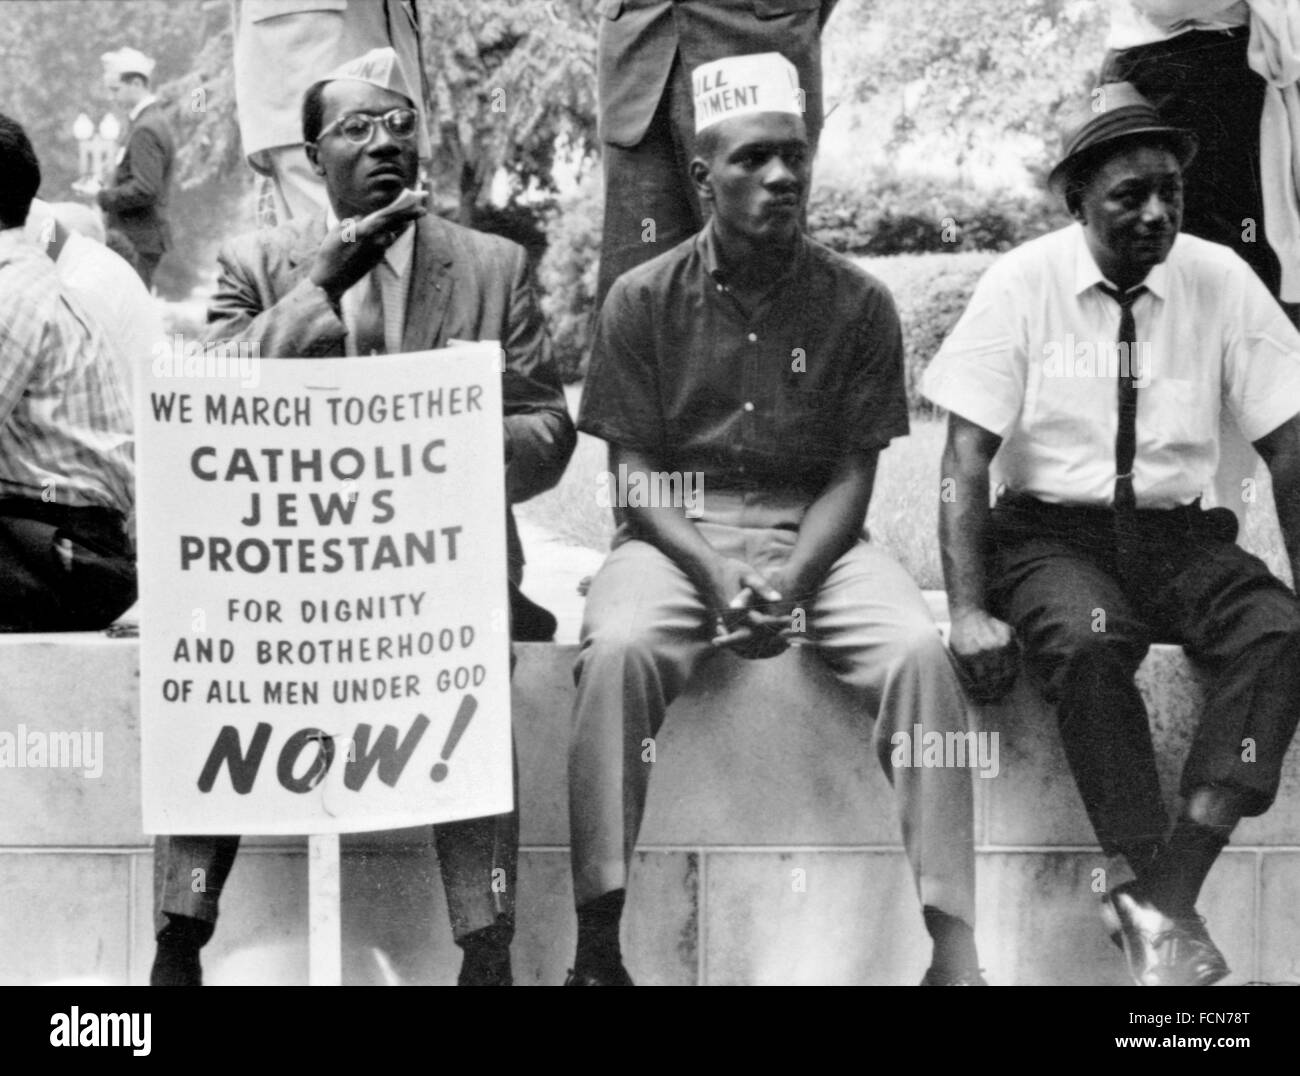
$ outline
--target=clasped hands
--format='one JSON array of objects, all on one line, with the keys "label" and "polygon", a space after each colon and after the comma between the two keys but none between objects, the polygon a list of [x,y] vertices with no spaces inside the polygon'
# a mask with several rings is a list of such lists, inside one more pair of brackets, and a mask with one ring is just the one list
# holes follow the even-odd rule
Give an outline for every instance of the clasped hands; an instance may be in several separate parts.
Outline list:
[{"label": "clasped hands", "polygon": [[802,619],[796,624],[795,611],[799,608],[801,587],[785,570],[778,569],[765,575],[744,561],[726,557],[719,566],[712,585],[714,625],[713,647],[728,649],[745,659],[754,660],[774,657],[788,648],[792,639],[802,637],[805,631]]}]

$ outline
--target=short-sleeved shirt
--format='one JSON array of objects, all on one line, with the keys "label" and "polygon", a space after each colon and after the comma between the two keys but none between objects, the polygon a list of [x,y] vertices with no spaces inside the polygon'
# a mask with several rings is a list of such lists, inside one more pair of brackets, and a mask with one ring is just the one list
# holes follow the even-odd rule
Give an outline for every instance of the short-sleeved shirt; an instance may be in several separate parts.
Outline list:
[{"label": "short-sleeved shirt", "polygon": [[99,325],[62,291],[53,262],[25,238],[21,229],[0,230],[0,495],[42,499],[77,507],[102,506],[130,514],[134,500],[134,450],[131,409],[114,364],[112,351]]},{"label": "short-sleeved shirt", "polygon": [[968,307],[921,379],[921,391],[932,401],[1004,439],[992,467],[994,481],[1047,502],[1099,506],[1113,504],[1118,406],[1117,375],[1124,369],[1139,382],[1133,486],[1138,507],[1160,509],[1190,504],[1210,487],[1218,461],[1221,407],[1227,408],[1248,440],[1257,441],[1300,412],[1300,335],[1247,264],[1229,248],[1181,233],[1166,260],[1152,269],[1144,282],[1147,290],[1133,305],[1137,344],[1130,355],[1117,347],[1121,312],[1117,301],[1100,290],[1108,284],[1090,253],[1082,227],[1076,224],[1029,242],[1001,257],[979,281]]},{"label": "short-sleeved shirt", "polygon": [[878,450],[908,431],[900,324],[891,295],[882,283],[815,241],[801,236],[787,273],[769,289],[748,318],[735,299],[716,255],[711,222],[696,236],[623,275],[615,283],[601,311],[577,428],[613,444],[644,452],[665,470],[701,473],[708,489],[737,491],[778,490],[816,497],[847,453]]}]

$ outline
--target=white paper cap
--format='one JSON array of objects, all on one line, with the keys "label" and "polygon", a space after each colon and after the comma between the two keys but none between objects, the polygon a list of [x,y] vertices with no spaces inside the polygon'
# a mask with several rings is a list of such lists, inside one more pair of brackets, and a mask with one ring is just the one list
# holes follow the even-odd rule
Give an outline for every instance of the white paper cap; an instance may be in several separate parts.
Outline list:
[{"label": "white paper cap", "polygon": [[403,95],[417,107],[421,104],[419,95],[412,91],[411,84],[404,71],[397,53],[391,46],[374,49],[339,66],[321,79],[320,83],[346,79],[365,82],[383,89]]},{"label": "white paper cap", "polygon": [[102,54],[101,59],[107,74],[117,78],[129,73],[138,73],[144,75],[147,79],[151,79],[156,62],[134,48],[126,47]]},{"label": "white paper cap", "polygon": [[803,115],[803,94],[799,87],[798,72],[794,65],[779,53],[770,52],[729,57],[694,68],[692,78],[696,132],[731,117],[768,112]]}]

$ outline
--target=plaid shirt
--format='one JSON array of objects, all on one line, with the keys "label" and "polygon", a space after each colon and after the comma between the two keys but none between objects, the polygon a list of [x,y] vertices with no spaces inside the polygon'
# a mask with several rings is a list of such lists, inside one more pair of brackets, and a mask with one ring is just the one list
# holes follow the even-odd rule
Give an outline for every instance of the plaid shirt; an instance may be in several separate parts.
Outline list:
[{"label": "plaid shirt", "polygon": [[131,515],[134,498],[134,441],[130,406],[101,329],[61,290],[53,262],[25,239],[22,229],[0,230],[0,495],[40,499],[74,507],[103,506]]}]

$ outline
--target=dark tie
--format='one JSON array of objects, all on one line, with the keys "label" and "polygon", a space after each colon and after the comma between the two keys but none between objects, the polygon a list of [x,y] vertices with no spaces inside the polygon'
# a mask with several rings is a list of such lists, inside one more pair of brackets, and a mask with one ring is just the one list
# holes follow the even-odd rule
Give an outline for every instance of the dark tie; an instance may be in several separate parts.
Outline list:
[{"label": "dark tie", "polygon": [[1136,447],[1136,424],[1138,389],[1135,379],[1138,375],[1138,364],[1134,361],[1137,349],[1135,320],[1131,309],[1137,299],[1148,290],[1143,284],[1125,292],[1099,284],[1099,289],[1118,303],[1122,312],[1117,343],[1125,346],[1117,353],[1128,358],[1127,366],[1122,360],[1117,364],[1118,420],[1115,451],[1116,480],[1114,490],[1114,506],[1117,511],[1131,511],[1136,505],[1133,484],[1133,469]]}]

